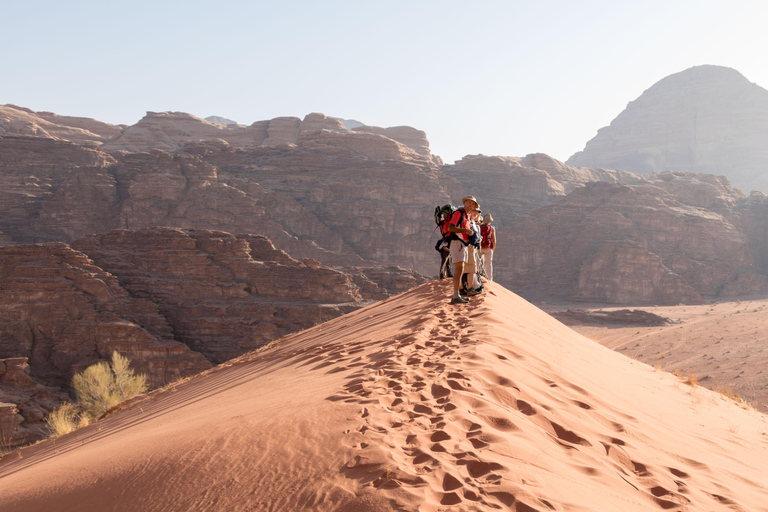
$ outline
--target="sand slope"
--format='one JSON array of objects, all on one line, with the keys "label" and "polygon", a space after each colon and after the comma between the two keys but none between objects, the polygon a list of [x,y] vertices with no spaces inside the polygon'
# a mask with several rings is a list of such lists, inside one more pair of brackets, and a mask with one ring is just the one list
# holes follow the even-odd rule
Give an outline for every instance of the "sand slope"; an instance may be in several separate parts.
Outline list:
[{"label": "sand slope", "polygon": [[673,376],[623,356],[577,334],[516,295],[491,282],[487,294],[464,307],[448,304],[448,282],[432,282],[309,330],[286,337],[274,348],[244,357],[138,401],[102,421],[60,439],[10,453],[0,460],[0,511],[75,510],[254,510],[277,511],[504,510],[529,511],[768,510],[768,420],[763,414],[742,409],[716,393],[684,384]]},{"label": "sand slope", "polygon": [[[651,327],[610,323],[599,325],[570,325],[573,329],[589,338],[630,357],[671,372],[680,371],[684,375],[695,373],[701,386],[711,389],[733,390],[761,412],[768,411],[768,325],[768,298],[755,298],[708,304],[653,307],[644,307],[640,309],[670,319],[669,325]],[[546,305],[541,308],[551,312],[563,311],[569,307]],[[605,312],[623,308],[589,308],[590,312]]]}]

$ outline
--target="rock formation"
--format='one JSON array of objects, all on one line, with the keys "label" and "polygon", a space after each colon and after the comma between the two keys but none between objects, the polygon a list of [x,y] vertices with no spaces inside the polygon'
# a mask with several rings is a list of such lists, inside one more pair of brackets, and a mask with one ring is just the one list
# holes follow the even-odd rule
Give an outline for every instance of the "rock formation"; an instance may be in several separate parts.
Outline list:
[{"label": "rock formation", "polygon": [[112,125],[87,118],[61,116],[48,112],[36,112],[29,109],[12,105],[0,105],[0,135],[21,135],[58,140],[64,140],[82,144],[90,144],[99,145],[120,135],[124,127]]},{"label": "rock formation", "polygon": [[29,360],[32,376],[47,385],[66,386],[74,373],[101,359],[107,359],[114,350],[130,355],[137,370],[146,373],[152,385],[157,386],[210,367],[210,363],[174,339],[171,327],[153,303],[129,295],[114,276],[97,267],[87,256],[62,243],[22,245],[0,248],[0,314],[3,326],[0,342],[0,357],[25,357]]},{"label": "rock formation", "polygon": [[32,442],[45,432],[40,420],[69,397],[65,394],[73,375],[91,364],[109,358],[114,350],[128,356],[135,371],[147,374],[151,389],[203,370],[265,344],[285,334],[301,330],[357,308],[374,298],[378,300],[426,281],[421,275],[401,269],[380,267],[333,270],[310,260],[301,262],[276,249],[266,237],[199,230],[156,228],[137,231],[116,230],[79,239],[72,246],[56,243],[0,247],[0,387],[0,427],[14,443]]},{"label": "rock formation", "polygon": [[703,297],[711,298],[729,296],[736,290],[743,294],[763,291],[767,287],[765,278],[757,265],[747,237],[727,217],[709,210],[680,202],[679,198],[654,184],[628,186],[593,182],[533,212],[508,231],[505,247],[510,249],[512,280],[524,295],[543,297],[569,297],[581,300],[608,303],[655,303],[664,304],[701,301]]},{"label": "rock formation", "polygon": [[[497,280],[524,293],[568,299],[622,301],[681,301],[743,294],[762,289],[762,279],[750,277],[768,275],[768,237],[765,233],[767,212],[757,195],[747,198],[720,176],[667,172],[639,175],[628,172],[569,166],[540,153],[520,158],[470,155],[452,165],[442,165],[431,153],[424,133],[408,127],[380,128],[361,126],[349,131],[341,120],[318,114],[261,121],[248,126],[214,124],[184,113],[153,113],[107,142],[92,141],[86,146],[56,139],[17,135],[0,135],[0,243],[70,242],[93,233],[160,226],[262,235],[295,259],[342,268],[366,296],[381,298],[418,278],[386,267],[396,266],[435,276],[438,260],[433,248],[436,234],[432,213],[436,205],[459,201],[464,194],[476,194],[485,212],[494,214],[500,241],[495,260]],[[568,219],[580,237],[597,236],[580,250],[579,272],[550,273],[543,258],[527,261],[520,254],[562,250],[563,239],[548,236],[556,229],[542,216]],[[602,189],[587,186],[596,182],[621,185],[634,192],[625,195],[636,211],[645,209],[647,215],[678,219],[670,224],[658,219],[653,243],[622,225],[629,216],[609,213],[603,205]],[[679,230],[695,232],[694,219],[711,224],[709,232],[725,237],[711,245],[734,244],[744,251],[732,262],[702,253],[680,238]],[[690,283],[700,268],[710,269],[712,277],[697,284]],[[624,287],[623,279],[636,279],[636,271],[655,278]],[[572,204],[596,213],[574,220]],[[655,193],[663,195],[662,205],[655,202]]]},{"label": "rock formation", "polygon": [[768,90],[750,82],[738,72],[729,68],[708,65],[694,67],[660,80],[634,101],[606,127],[600,129],[595,137],[587,143],[584,150],[573,155],[566,163],[570,165],[597,168],[623,169],[635,172],[681,171],[726,175],[733,184],[747,192],[754,189],[768,192],[768,123]]},{"label": "rock formation", "polygon": [[[265,235],[296,258],[312,258],[328,265],[394,265],[432,273],[433,255],[426,251],[433,228],[430,204],[449,202],[437,164],[440,160],[428,154],[428,144],[423,132],[406,128],[377,129],[378,133],[346,130],[339,120],[312,113],[304,119],[284,118],[262,123],[260,134],[247,144],[233,136],[226,142],[221,127],[185,114],[156,114],[125,130],[120,137],[98,149],[52,139],[8,135],[0,137],[0,230],[3,242],[30,243],[53,241],[69,242],[84,235],[120,228],[136,229],[159,225],[186,228],[199,228]],[[404,143],[382,135],[390,132]],[[152,147],[174,149],[174,154]],[[125,152],[125,148],[150,152]]]},{"label": "rock formation", "polygon": [[323,267],[313,268],[275,249],[267,239],[250,235],[236,236],[223,232],[158,228],[133,231],[121,230],[89,236],[74,242],[72,247],[89,255],[95,263],[117,277],[121,285],[134,296],[140,296],[156,304],[172,328],[175,338],[215,363],[220,363],[254,349],[290,332],[298,331],[339,315],[358,306],[363,297],[348,275]]}]

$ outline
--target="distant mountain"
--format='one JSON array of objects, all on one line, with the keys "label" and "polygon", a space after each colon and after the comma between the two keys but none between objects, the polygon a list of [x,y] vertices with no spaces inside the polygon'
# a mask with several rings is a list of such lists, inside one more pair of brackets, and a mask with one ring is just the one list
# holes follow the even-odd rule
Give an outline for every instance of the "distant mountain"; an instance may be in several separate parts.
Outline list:
[{"label": "distant mountain", "polygon": [[352,130],[352,129],[360,127],[365,126],[365,124],[359,121],[352,119],[347,119],[335,118],[342,122],[345,128]]},{"label": "distant mountain", "polygon": [[225,126],[230,125],[236,125],[240,124],[235,121],[225,118],[218,116],[211,116],[204,118],[207,121],[212,123],[221,125]]},{"label": "distant mountain", "polygon": [[736,186],[748,193],[752,190],[768,191],[768,90],[752,83],[734,69],[718,66],[706,65],[691,68],[664,78],[647,90],[614,119],[608,127],[601,128],[595,137],[588,142],[584,150],[573,155],[566,163],[575,166],[616,169],[638,172],[682,171],[724,175]]}]

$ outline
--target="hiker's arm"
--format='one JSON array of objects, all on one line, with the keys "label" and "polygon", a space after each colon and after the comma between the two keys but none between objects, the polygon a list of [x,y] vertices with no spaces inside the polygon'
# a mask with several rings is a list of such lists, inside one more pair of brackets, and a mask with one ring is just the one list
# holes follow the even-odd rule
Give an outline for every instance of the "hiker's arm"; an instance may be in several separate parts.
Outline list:
[{"label": "hiker's arm", "polygon": [[470,229],[466,229],[457,227],[452,224],[448,224],[447,230],[450,232],[454,233],[473,234],[473,231]]},{"label": "hiker's arm", "polygon": [[495,251],[496,245],[496,235],[495,228],[491,228],[490,243],[490,248]]}]

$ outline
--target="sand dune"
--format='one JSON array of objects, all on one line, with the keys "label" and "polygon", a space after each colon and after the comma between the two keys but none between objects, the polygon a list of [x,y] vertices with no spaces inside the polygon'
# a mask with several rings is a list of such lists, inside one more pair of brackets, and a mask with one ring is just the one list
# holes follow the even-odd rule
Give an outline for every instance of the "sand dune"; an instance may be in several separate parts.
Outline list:
[{"label": "sand dune", "polygon": [[[768,298],[753,298],[708,304],[653,307],[641,307],[645,311],[669,319],[668,325],[650,327],[612,323],[571,325],[574,330],[606,346],[630,357],[671,372],[680,371],[684,376],[694,372],[700,385],[712,389],[731,390],[761,412],[768,411],[768,374],[765,370],[768,365]],[[552,313],[569,309],[561,306],[544,305],[543,309]],[[605,312],[623,308],[589,308],[587,312]]]},{"label": "sand dune", "polygon": [[524,300],[494,283],[468,305],[450,306],[447,282],[433,282],[284,339],[272,348],[243,357],[129,404],[124,410],[68,436],[7,454],[0,462],[0,511],[78,510],[441,511],[455,510],[576,511],[721,510],[768,511],[768,417],[739,407],[730,400],[610,350],[574,332]]}]

